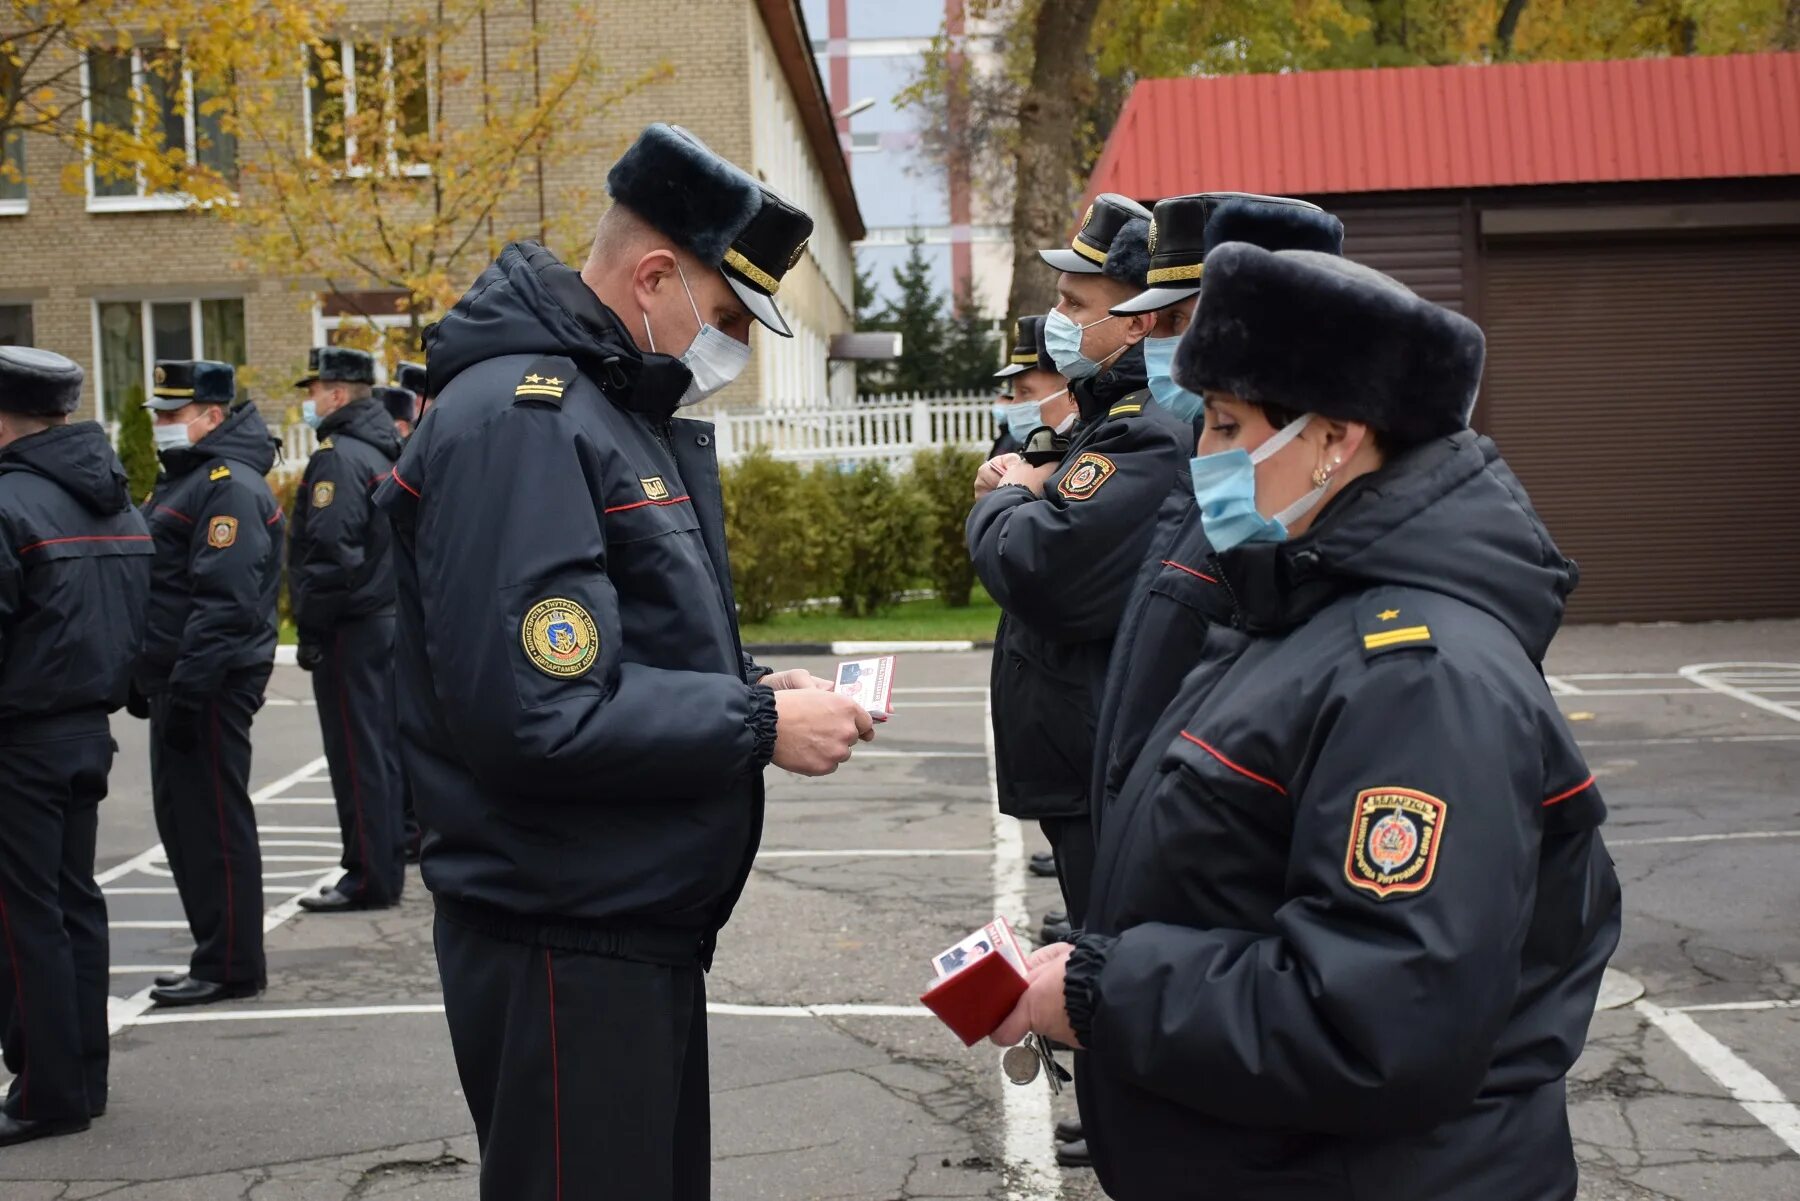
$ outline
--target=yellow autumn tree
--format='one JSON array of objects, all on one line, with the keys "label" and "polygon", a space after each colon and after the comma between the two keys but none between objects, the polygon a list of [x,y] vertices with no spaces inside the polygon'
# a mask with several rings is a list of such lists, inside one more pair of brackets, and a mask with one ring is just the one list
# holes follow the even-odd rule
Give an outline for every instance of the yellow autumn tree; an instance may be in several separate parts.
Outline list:
[{"label": "yellow autumn tree", "polygon": [[[590,153],[609,136],[603,116],[613,104],[666,73],[659,67],[609,74],[602,65],[594,5],[554,5],[555,23],[532,23],[530,0],[433,0],[376,6],[261,0],[264,28],[280,27],[283,36],[245,38],[252,48],[217,56],[221,125],[236,142],[236,177],[228,180],[199,163],[181,164],[180,188],[199,198],[220,200],[213,211],[235,228],[246,267],[293,278],[325,295],[350,323],[345,341],[385,346],[390,361],[417,347],[421,326],[446,308],[505,242],[524,236],[554,243],[593,215],[576,191],[546,196],[543,166]],[[390,320],[397,312],[408,320],[396,337]]]}]

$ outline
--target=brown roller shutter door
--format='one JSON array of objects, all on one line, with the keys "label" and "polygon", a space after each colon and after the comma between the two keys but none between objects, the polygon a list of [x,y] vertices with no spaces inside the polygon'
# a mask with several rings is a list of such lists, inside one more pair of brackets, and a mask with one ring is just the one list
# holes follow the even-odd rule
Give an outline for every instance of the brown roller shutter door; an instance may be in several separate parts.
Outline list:
[{"label": "brown roller shutter door", "polygon": [[1568,614],[1575,621],[1680,621],[1800,616],[1800,323],[1800,237],[1763,234],[1705,239],[1588,243],[1490,244],[1484,263],[1484,320],[1490,344],[1483,403],[1487,429],[1517,472],[1563,552],[1580,563],[1581,581]]}]

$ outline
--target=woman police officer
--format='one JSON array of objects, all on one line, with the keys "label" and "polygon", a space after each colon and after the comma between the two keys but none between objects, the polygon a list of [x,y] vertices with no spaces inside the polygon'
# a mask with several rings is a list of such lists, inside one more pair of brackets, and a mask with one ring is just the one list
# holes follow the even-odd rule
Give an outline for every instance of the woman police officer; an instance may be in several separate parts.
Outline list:
[{"label": "woman police officer", "polygon": [[1371,269],[1326,255],[1229,243],[1208,254],[1198,317],[1176,353],[1177,381],[1207,396],[1207,428],[1192,473],[1216,568],[1234,596],[1234,628],[1217,628],[1099,823],[1098,863],[1088,923],[1077,939],[1036,953],[1029,992],[994,1038],[1014,1042],[1030,1029],[1084,1047],[1078,1070],[1081,1105],[1100,1182],[1115,1199],[1383,1197],[1383,1201],[1573,1198],[1577,1184],[1562,1079],[1582,1047],[1604,964],[1619,936],[1619,887],[1599,837],[1603,802],[1539,671],[1575,577],[1492,444],[1466,428],[1484,355],[1480,330]]}]

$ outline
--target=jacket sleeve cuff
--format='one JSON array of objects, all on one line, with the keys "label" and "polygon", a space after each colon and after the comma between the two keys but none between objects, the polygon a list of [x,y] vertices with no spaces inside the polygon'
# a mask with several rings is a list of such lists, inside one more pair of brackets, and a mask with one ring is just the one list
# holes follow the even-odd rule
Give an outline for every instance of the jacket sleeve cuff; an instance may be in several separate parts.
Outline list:
[{"label": "jacket sleeve cuff", "polygon": [[758,663],[747,651],[742,653],[746,681],[751,684],[757,684],[767,676],[773,673],[773,669]]},{"label": "jacket sleeve cuff", "polygon": [[1064,1003],[1071,1026],[1083,1047],[1092,1048],[1092,1032],[1098,1000],[1098,984],[1116,939],[1110,936],[1083,933],[1075,938],[1075,948],[1065,963]]},{"label": "jacket sleeve cuff", "polygon": [[775,692],[766,685],[757,684],[751,687],[751,711],[748,721],[754,741],[751,759],[752,770],[760,771],[771,763],[776,739],[777,716]]}]

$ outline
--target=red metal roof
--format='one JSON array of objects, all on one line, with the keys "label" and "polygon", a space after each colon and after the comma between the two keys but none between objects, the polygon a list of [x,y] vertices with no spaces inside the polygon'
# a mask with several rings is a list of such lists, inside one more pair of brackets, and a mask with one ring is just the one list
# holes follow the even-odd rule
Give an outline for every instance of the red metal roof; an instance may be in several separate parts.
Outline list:
[{"label": "red metal roof", "polygon": [[1213,189],[1308,195],[1552,184],[1800,175],[1800,53],[1591,62],[1376,69],[1140,81],[1130,95],[1090,182],[1090,192],[1117,191],[1143,200]]}]

